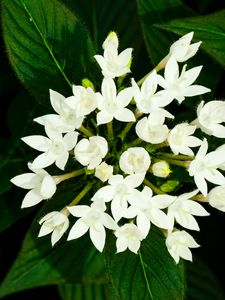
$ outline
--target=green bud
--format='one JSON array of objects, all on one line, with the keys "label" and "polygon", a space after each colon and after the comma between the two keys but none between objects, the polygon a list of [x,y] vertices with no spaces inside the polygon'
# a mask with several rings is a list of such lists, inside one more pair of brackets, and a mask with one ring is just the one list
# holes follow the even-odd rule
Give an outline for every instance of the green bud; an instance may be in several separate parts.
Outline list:
[{"label": "green bud", "polygon": [[95,91],[94,85],[93,84],[89,79],[85,78],[83,79],[82,80],[82,86],[86,88],[90,87],[91,88]]},{"label": "green bud", "polygon": [[174,191],[179,184],[180,182],[176,180],[169,180],[167,181],[159,187],[162,192],[167,193]]}]

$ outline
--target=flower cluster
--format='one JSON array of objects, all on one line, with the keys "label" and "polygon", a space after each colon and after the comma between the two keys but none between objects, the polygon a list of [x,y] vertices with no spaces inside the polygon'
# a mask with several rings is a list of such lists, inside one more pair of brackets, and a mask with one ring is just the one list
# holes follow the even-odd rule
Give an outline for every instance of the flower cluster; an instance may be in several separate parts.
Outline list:
[{"label": "flower cluster", "polygon": [[[52,246],[58,241],[69,227],[68,240],[77,239],[89,231],[90,239],[99,251],[103,251],[106,238],[106,230],[112,230],[115,236],[117,252],[128,250],[137,253],[143,240],[149,235],[152,225],[159,227],[165,235],[165,243],[171,255],[178,264],[180,258],[192,260],[191,249],[199,246],[191,235],[183,229],[200,230],[195,216],[205,216],[210,215],[198,201],[208,203],[221,211],[225,211],[225,178],[223,174],[225,170],[225,144],[208,153],[207,136],[212,135],[219,138],[225,138],[225,128],[221,123],[225,122],[225,102],[216,100],[205,103],[203,100],[198,106],[196,119],[190,122],[176,123],[175,116],[170,112],[171,104],[180,105],[186,98],[204,94],[211,91],[207,88],[194,83],[201,71],[202,66],[187,69],[186,63],[179,72],[179,63],[183,63],[196,54],[201,42],[191,44],[193,32],[187,34],[172,44],[168,54],[151,72],[138,82],[134,78],[127,80],[132,61],[132,49],[130,48],[118,53],[119,42],[115,32],[111,32],[103,43],[104,54],[94,56],[101,69],[103,76],[100,92],[96,92],[93,83],[86,79],[82,81],[83,85],[72,85],[73,95],[67,98],[55,91],[50,90],[50,101],[55,113],[42,116],[33,120],[43,126],[47,136],[37,135],[22,137],[23,142],[42,153],[27,165],[32,172],[19,175],[10,180],[16,185],[29,190],[22,202],[22,208],[32,206],[53,197],[60,182],[78,176],[85,176],[83,188],[73,201],[59,211],[53,211],[42,217],[39,222],[41,226],[39,237],[50,234]],[[175,192],[172,180],[168,180],[174,165],[178,168],[183,168],[192,181],[192,189],[190,185],[179,192],[180,186]],[[55,176],[51,176],[44,168],[54,164],[61,170],[65,170],[70,154],[73,158],[73,163],[76,169],[72,172]],[[166,191],[160,188],[158,182],[168,183],[169,187]],[[70,223],[72,216],[77,219],[71,228]],[[158,73],[164,69],[164,74]],[[165,123],[168,118],[170,123]]]}]

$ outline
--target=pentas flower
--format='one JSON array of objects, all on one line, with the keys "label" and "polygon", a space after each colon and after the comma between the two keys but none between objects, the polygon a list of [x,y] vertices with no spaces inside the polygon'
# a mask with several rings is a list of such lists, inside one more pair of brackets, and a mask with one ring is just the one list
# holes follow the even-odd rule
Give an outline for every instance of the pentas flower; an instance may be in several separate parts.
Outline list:
[{"label": "pentas flower", "polygon": [[114,233],[117,238],[116,244],[117,252],[117,253],[125,251],[128,247],[128,249],[136,254],[140,247],[141,243],[140,243],[144,238],[144,237],[142,233],[135,224],[131,223],[127,223],[117,229]]},{"label": "pentas flower", "polygon": [[51,233],[51,241],[53,247],[57,241],[58,242],[60,238],[61,238],[68,228],[69,227],[68,212],[64,211],[63,212],[53,211],[44,216],[39,222],[41,226],[38,236],[39,237],[41,237],[47,235]]},{"label": "pentas flower", "polygon": [[[140,89],[134,79],[132,79],[132,85],[134,89],[134,98],[138,109],[140,113],[151,113],[159,110],[160,111],[166,115],[170,114],[162,108],[166,106],[171,103],[174,98],[173,93],[163,90],[157,92],[158,80],[157,74],[155,70],[153,70],[144,81]],[[173,117],[172,114],[171,117]]]},{"label": "pentas flower", "polygon": [[78,115],[77,112],[76,108],[73,108],[73,106],[71,102],[71,97],[67,98],[64,97],[64,96],[57,92],[50,89],[50,98],[51,104],[53,108],[57,113],[58,114],[50,114],[39,117],[33,120],[40,124],[46,126],[50,126],[62,133],[73,131],[81,126],[81,125],[83,121],[83,115]]},{"label": "pentas flower", "polygon": [[55,130],[50,126],[45,126],[45,130],[48,138],[44,136],[38,135],[23,137],[22,140],[31,147],[39,151],[44,152],[37,157],[32,163],[33,168],[44,168],[54,163],[56,164],[56,166],[62,170],[64,170],[66,164],[69,157],[69,151],[73,149],[77,142],[78,134],[77,132],[67,132],[64,136],[56,130]]},{"label": "pentas flower", "polygon": [[195,248],[199,247],[199,246],[194,239],[190,234],[183,230],[181,231],[178,230],[173,232],[169,233],[166,239],[166,245],[169,252],[177,264],[179,263],[180,257],[186,260],[192,261],[192,254],[189,248]]},{"label": "pentas flower", "polygon": [[184,227],[188,229],[195,230],[199,230],[199,227],[197,222],[193,215],[198,216],[208,216],[209,214],[200,204],[195,201],[191,200],[191,198],[197,194],[199,190],[195,190],[195,191],[189,193],[185,193],[181,195],[177,196],[174,196],[175,200],[173,202],[168,208],[168,217],[172,226],[171,229],[173,228],[175,220],[179,224]]},{"label": "pentas flower", "polygon": [[129,148],[121,154],[119,161],[119,164],[120,168],[124,173],[129,174],[139,173],[143,173],[147,171],[150,165],[151,161],[150,157],[148,153],[144,148],[140,147],[132,147],[130,148]]},{"label": "pentas flower", "polygon": [[201,45],[201,41],[196,43],[191,44],[191,41],[193,37],[194,32],[190,32],[180,38],[175,42],[171,45],[169,53],[171,55],[175,58],[177,62],[183,62],[195,55],[198,50],[200,45]]},{"label": "pentas flower", "polygon": [[208,201],[211,206],[221,211],[225,212],[225,185],[221,185],[223,186],[219,186],[215,187],[211,190],[210,191],[207,196]]},{"label": "pentas flower", "polygon": [[96,177],[102,181],[103,182],[105,182],[110,179],[110,178],[113,174],[113,166],[111,165],[106,164],[108,163],[103,162],[95,168],[95,177]]},{"label": "pentas flower", "polygon": [[191,85],[197,78],[202,68],[202,66],[195,67],[187,71],[186,70],[186,65],[184,66],[180,75],[179,74],[179,69],[178,64],[175,58],[171,56],[168,61],[166,65],[164,74],[164,78],[160,75],[158,75],[158,84],[166,90],[171,92],[174,94],[174,98],[180,103],[184,102],[185,97],[190,97],[200,95],[206,93],[211,90],[201,85]]},{"label": "pentas flower", "polygon": [[156,112],[151,114],[147,117],[145,117],[138,121],[135,128],[136,129],[136,133],[138,137],[147,142],[154,144],[158,144],[163,142],[167,139],[169,131],[168,126],[163,124],[165,120],[165,116],[159,112]]},{"label": "pentas flower", "polygon": [[144,179],[144,173],[141,173],[137,174],[133,174],[128,176],[124,178],[122,175],[114,175],[108,180],[109,185],[107,185],[99,189],[91,200],[95,201],[95,199],[101,199],[106,202],[110,202],[111,200],[111,208],[112,214],[116,222],[117,222],[126,214],[128,206],[128,197],[132,194],[134,193],[136,187],[140,186]]},{"label": "pentas flower", "polygon": [[193,151],[189,148],[192,147],[196,147],[201,145],[202,141],[198,138],[193,136],[194,132],[195,132],[196,126],[189,125],[188,123],[177,124],[174,128],[173,127],[170,131],[168,135],[168,142],[170,147],[174,154],[176,154],[176,155],[180,153],[186,155],[190,155],[190,156],[194,155]]},{"label": "pentas flower", "polygon": [[166,195],[166,196],[162,195],[154,196],[152,191],[149,187],[145,186],[142,192],[136,190],[128,197],[128,201],[131,206],[127,210],[125,217],[132,218],[137,217],[136,219],[137,227],[142,233],[145,238],[148,234],[150,229],[151,223],[152,223],[158,227],[162,228],[167,229],[171,228],[170,220],[166,214],[161,210],[167,208],[171,204],[174,199],[173,196]]},{"label": "pentas flower", "polygon": [[95,55],[94,57],[100,66],[101,67],[103,76],[106,77],[113,78],[122,76],[130,72],[129,63],[130,65],[131,58],[132,48],[128,48],[119,54],[118,53],[118,40],[117,36],[115,32],[111,32],[103,43],[104,55]]},{"label": "pentas flower", "polygon": [[171,173],[170,166],[168,163],[169,162],[164,161],[161,161],[157,162],[151,165],[151,168],[153,175],[158,177],[165,178]]},{"label": "pentas flower", "polygon": [[89,230],[91,240],[96,248],[101,252],[102,252],[105,244],[105,240],[106,236],[105,227],[114,230],[117,228],[117,225],[113,219],[106,212],[105,214],[106,207],[105,203],[101,200],[95,200],[90,207],[86,205],[79,205],[68,207],[67,208],[72,215],[79,218],[76,222],[71,229],[69,233],[68,240],[77,239],[83,235]]},{"label": "pentas flower", "polygon": [[207,185],[206,180],[207,180],[217,185],[221,185],[225,184],[225,177],[217,169],[221,164],[225,162],[225,152],[223,151],[219,151],[219,150],[211,152],[207,154],[208,147],[208,143],[206,139],[204,139],[204,140],[196,155],[194,160],[190,163],[188,170],[190,176],[194,176],[194,180],[198,188],[205,197],[207,194]]},{"label": "pentas flower", "polygon": [[224,101],[220,101],[214,100],[204,104],[203,100],[199,105],[197,109],[197,119],[192,122],[198,126],[201,130],[209,135],[211,135],[215,136],[219,138],[225,138],[225,128],[221,123],[225,122],[225,103]]},{"label": "pentas flower", "polygon": [[99,165],[104,157],[105,157],[108,151],[108,144],[105,138],[100,136],[93,136],[88,139],[83,139],[77,143],[77,144],[74,150],[74,155],[78,162],[84,166],[88,166],[88,169],[93,169]]},{"label": "pentas flower", "polygon": [[99,125],[108,123],[113,120],[113,118],[123,122],[131,122],[135,121],[135,117],[132,111],[126,108],[126,107],[130,102],[133,96],[133,88],[129,87],[124,89],[117,95],[117,91],[115,83],[112,78],[104,78],[102,82],[102,86],[101,88],[102,94],[96,92],[97,101],[97,105],[100,112],[97,113],[97,124]]},{"label": "pentas flower", "polygon": [[28,168],[34,173],[26,173],[16,176],[10,180],[12,183],[21,188],[30,190],[25,196],[22,202],[21,208],[30,207],[35,205],[39,203],[43,200],[45,200],[49,199],[53,196],[56,191],[56,183],[54,179],[48,172],[43,169],[36,169],[32,167],[31,163],[28,163]]}]

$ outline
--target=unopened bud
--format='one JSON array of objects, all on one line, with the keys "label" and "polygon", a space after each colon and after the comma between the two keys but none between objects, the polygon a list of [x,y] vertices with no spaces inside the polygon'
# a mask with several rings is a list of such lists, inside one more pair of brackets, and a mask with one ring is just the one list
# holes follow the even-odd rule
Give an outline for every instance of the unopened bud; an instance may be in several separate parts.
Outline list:
[{"label": "unopened bud", "polygon": [[157,162],[152,165],[152,169],[153,175],[156,175],[154,176],[165,178],[171,173],[170,166],[168,163],[169,162],[164,161],[160,161],[158,162]]}]

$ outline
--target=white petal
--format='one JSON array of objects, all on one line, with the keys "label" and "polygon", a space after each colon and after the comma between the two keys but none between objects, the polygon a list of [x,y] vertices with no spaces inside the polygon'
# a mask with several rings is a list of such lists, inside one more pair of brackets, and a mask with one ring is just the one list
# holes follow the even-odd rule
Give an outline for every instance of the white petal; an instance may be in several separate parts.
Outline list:
[{"label": "white petal", "polygon": [[116,223],[113,219],[112,217],[105,213],[102,216],[102,224],[107,228],[112,230],[116,230],[118,225]]},{"label": "white petal", "polygon": [[203,86],[199,85],[193,85],[186,87],[183,92],[184,96],[189,97],[190,97],[194,96],[199,95],[210,92],[211,90]]},{"label": "white petal", "polygon": [[101,68],[101,69],[105,69],[106,67],[105,58],[101,55],[95,55],[94,57],[98,63]]},{"label": "white petal", "polygon": [[85,205],[76,205],[74,206],[68,206],[67,208],[72,215],[76,217],[82,217],[86,215],[90,210],[91,208],[89,206]]},{"label": "white petal", "polygon": [[186,260],[192,261],[192,254],[189,248],[185,247],[180,247],[179,249],[179,253],[180,257],[181,257]]},{"label": "white petal", "polygon": [[145,177],[145,173],[140,173],[136,174],[133,174],[128,176],[124,179],[124,183],[131,188],[135,188],[139,186],[140,186],[143,181]]},{"label": "white petal", "polygon": [[193,215],[200,216],[208,216],[209,214],[202,205],[196,202],[191,200],[187,200],[188,206],[191,210],[191,214]]},{"label": "white petal", "polygon": [[196,80],[200,73],[201,72],[202,66],[199,66],[192,68],[185,72],[185,85],[189,86],[190,85]]},{"label": "white petal", "polygon": [[56,163],[55,161],[56,166],[62,170],[64,170],[64,169],[69,157],[69,153],[65,151],[66,152],[64,152],[59,156],[56,158]]},{"label": "white petal", "polygon": [[24,208],[33,206],[39,203],[43,200],[43,198],[40,194],[36,189],[33,189],[27,193],[24,198],[22,202],[21,208]]},{"label": "white petal", "polygon": [[43,179],[40,189],[40,193],[43,198],[44,199],[48,199],[52,197],[56,191],[56,184],[52,176],[48,175],[46,175]]},{"label": "white petal", "polygon": [[128,249],[136,254],[137,254],[138,249],[139,250],[141,243],[140,245],[140,240],[136,239],[131,239],[133,240],[129,240],[128,243]]},{"label": "white petal", "polygon": [[171,82],[172,82],[178,79],[179,74],[179,70],[178,65],[174,57],[172,56],[171,56],[166,65],[164,75],[166,81]]},{"label": "white petal", "polygon": [[113,115],[105,111],[101,111],[97,113],[97,125],[105,124],[111,122],[113,118]]},{"label": "white petal", "polygon": [[137,226],[139,230],[143,233],[143,234],[145,238],[148,234],[150,230],[150,226],[151,224],[148,218],[143,214],[139,214],[137,217]]},{"label": "white petal", "polygon": [[115,83],[114,83],[113,79],[109,78],[104,78],[102,82],[102,86],[101,88],[103,97],[105,98],[105,101],[110,101],[110,102],[115,100],[117,92]]},{"label": "white petal", "polygon": [[195,173],[194,180],[196,184],[196,185],[202,194],[205,196],[207,195],[207,185],[206,181],[203,176],[196,174]]},{"label": "white petal", "polygon": [[36,187],[36,181],[37,175],[33,173],[23,173],[25,174],[18,175],[14,177],[10,180],[13,184],[19,187],[26,189],[31,189]]},{"label": "white petal", "polygon": [[133,122],[135,121],[135,117],[132,111],[126,108],[124,108],[120,110],[116,113],[115,113],[114,117],[118,120],[124,122]]},{"label": "white petal", "polygon": [[53,230],[53,228],[45,225],[46,224],[43,224],[40,229],[38,236],[39,237],[45,236],[46,235],[52,232]]},{"label": "white petal", "polygon": [[176,220],[179,224],[185,228],[192,230],[196,230],[198,231],[200,230],[197,222],[195,218],[191,215],[190,214],[184,215],[177,213],[175,215]]},{"label": "white petal", "polygon": [[106,186],[105,186],[101,188],[97,191],[92,199],[94,202],[95,200],[96,199],[101,199],[105,202],[108,202],[112,200],[114,196],[114,188],[112,186],[108,185]]},{"label": "white petal", "polygon": [[31,147],[39,151],[40,151],[44,152],[48,150],[50,145],[50,140],[46,137],[39,135],[31,135],[33,136],[29,136],[21,138],[21,140]]},{"label": "white petal", "polygon": [[116,243],[117,253],[124,252],[127,248],[128,244],[127,246],[127,240],[123,237],[118,237]]},{"label": "white petal", "polygon": [[78,136],[78,132],[68,132],[68,133],[64,135],[63,140],[66,144],[67,146],[67,150],[69,151],[74,148],[77,142]]},{"label": "white petal", "polygon": [[175,201],[177,197],[176,196],[166,195],[156,195],[152,197],[151,202],[151,203],[155,208],[164,209],[168,207]]},{"label": "white petal", "polygon": [[218,170],[212,169],[214,170],[208,170],[208,172],[205,172],[204,175],[207,180],[215,184],[220,185],[221,185],[225,184],[225,178]]},{"label": "white petal", "polygon": [[129,64],[129,62],[131,59],[132,48],[128,48],[124,50],[119,54],[118,58],[120,63],[120,64],[125,66]]},{"label": "white petal", "polygon": [[101,226],[101,230],[95,230],[94,228],[90,227],[90,237],[95,247],[101,252],[102,252],[105,244],[106,233],[104,228],[105,227]]},{"label": "white petal", "polygon": [[117,101],[119,106],[122,107],[126,107],[130,102],[134,94],[134,90],[133,87],[129,87],[124,89],[117,95],[116,101]]},{"label": "white petal", "polygon": [[54,110],[59,114],[61,114],[62,110],[62,104],[64,103],[65,97],[59,93],[55,91],[50,89],[49,91],[50,93],[50,98],[51,104]]},{"label": "white petal", "polygon": [[32,167],[35,168],[44,168],[48,166],[49,166],[54,163],[56,158],[55,157],[52,153],[44,153],[35,158],[33,162],[32,163]]},{"label": "white petal", "polygon": [[67,240],[77,239],[78,238],[82,236],[88,231],[89,227],[86,223],[84,223],[82,219],[78,219],[74,225],[72,227],[69,233]]},{"label": "white petal", "polygon": [[158,227],[167,229],[171,228],[171,224],[169,219],[167,215],[162,211],[158,209],[152,209],[151,212],[151,216],[150,220],[152,223]]}]

